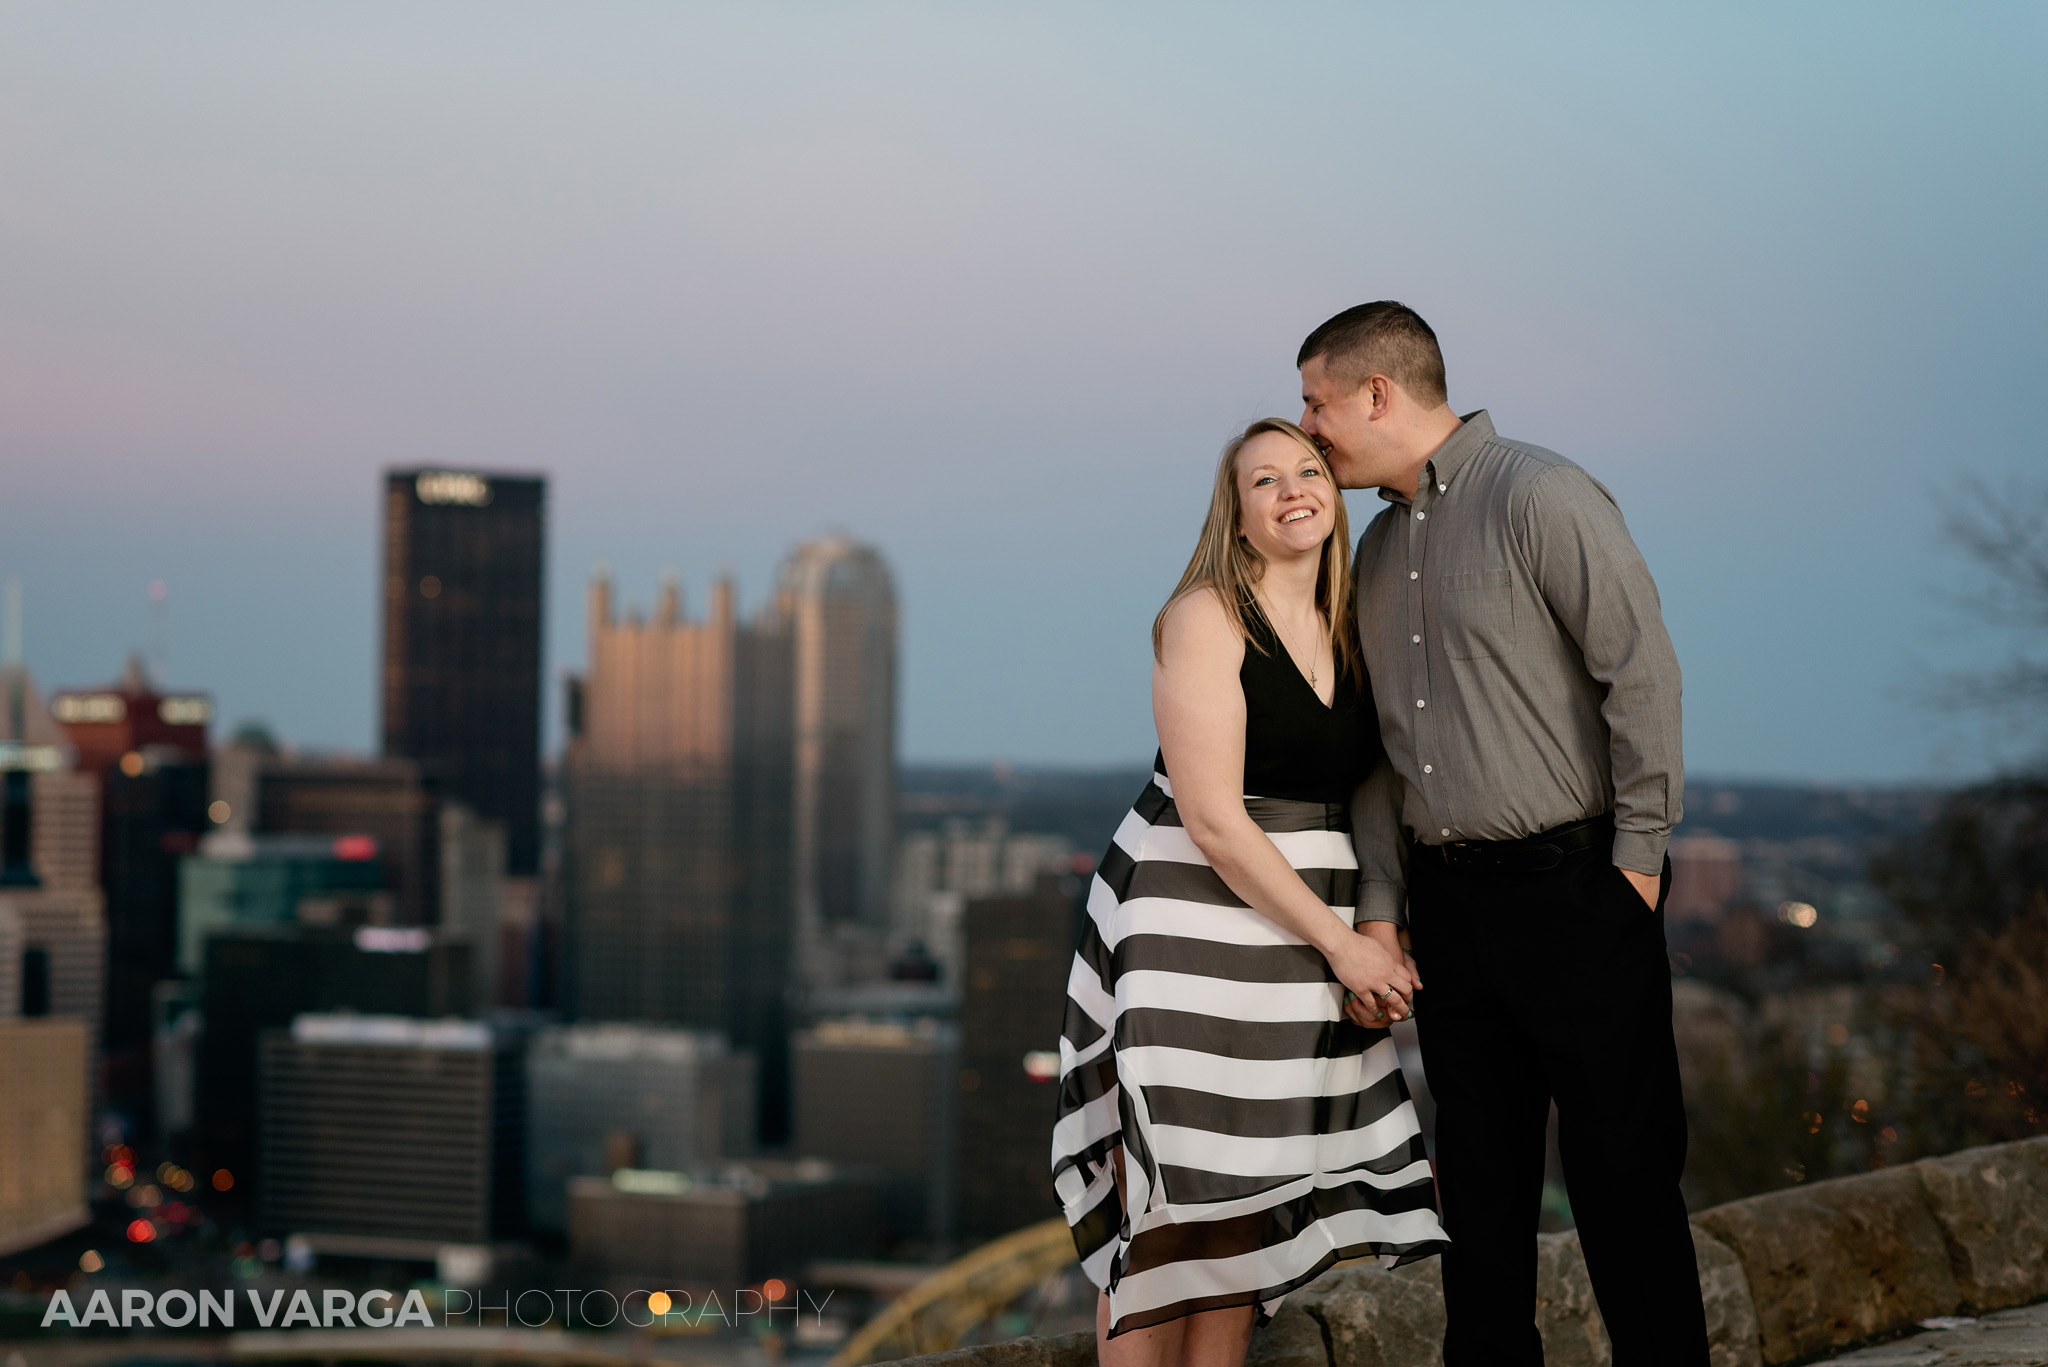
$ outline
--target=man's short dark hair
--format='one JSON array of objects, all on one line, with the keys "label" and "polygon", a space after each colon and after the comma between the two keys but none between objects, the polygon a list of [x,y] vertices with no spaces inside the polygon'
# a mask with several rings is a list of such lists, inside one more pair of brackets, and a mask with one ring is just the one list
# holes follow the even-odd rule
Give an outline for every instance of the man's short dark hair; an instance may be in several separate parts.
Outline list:
[{"label": "man's short dark hair", "polygon": [[1432,408],[1448,400],[1443,358],[1435,332],[1413,309],[1396,301],[1383,300],[1352,307],[1325,321],[1309,334],[1298,352],[1297,368],[1322,355],[1327,373],[1356,387],[1376,374],[1386,376],[1418,402]]}]

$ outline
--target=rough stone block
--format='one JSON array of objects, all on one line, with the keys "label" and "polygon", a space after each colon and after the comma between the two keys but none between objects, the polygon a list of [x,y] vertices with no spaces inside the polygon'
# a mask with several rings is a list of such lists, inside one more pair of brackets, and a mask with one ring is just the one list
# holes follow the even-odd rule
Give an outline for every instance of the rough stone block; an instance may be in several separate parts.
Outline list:
[{"label": "rough stone block", "polygon": [[1097,1367],[1097,1349],[1094,1331],[1082,1331],[1059,1336],[1026,1338],[965,1348],[912,1360],[924,1367]]},{"label": "rough stone block", "polygon": [[1311,1289],[1289,1296],[1273,1319],[1263,1328],[1254,1332],[1245,1360],[1246,1367],[1331,1367],[1321,1325],[1300,1303]]},{"label": "rough stone block", "polygon": [[[1445,1326],[1440,1260],[1430,1259],[1389,1273],[1373,1262],[1339,1268],[1288,1298],[1277,1316],[1252,1336],[1245,1367],[1442,1367],[1441,1342]],[[1549,1367],[1610,1367],[1612,1355],[1576,1234],[1538,1236],[1538,1293],[1534,1311]],[[1757,1316],[1742,1267],[1735,1254],[1696,1224],[1693,1231],[1714,1367],[1762,1367]],[[906,1361],[920,1367],[1098,1367],[1094,1335],[1083,1332],[1054,1338],[1031,1338],[954,1350]]]},{"label": "rough stone block", "polygon": [[[1302,1311],[1328,1333],[1329,1367],[1433,1367],[1441,1362],[1441,1340],[1445,1325],[1440,1262],[1433,1259],[1390,1274],[1370,1264],[1338,1270],[1294,1296],[1266,1332],[1277,1336],[1271,1363],[1260,1360],[1257,1338],[1249,1367],[1283,1367],[1278,1336],[1295,1346],[1284,1367],[1317,1367],[1324,1345],[1309,1341],[1300,1322],[1282,1329],[1282,1320]],[[1610,1367],[1613,1352],[1599,1312],[1576,1232],[1538,1237],[1538,1284],[1534,1315],[1549,1367]],[[1757,1318],[1741,1265],[1732,1252],[1696,1226],[1693,1231],[1714,1367],[1761,1367]]]},{"label": "rough stone block", "polygon": [[1734,1252],[1696,1223],[1691,1226],[1709,1341],[1711,1367],[1763,1367],[1758,1315],[1742,1264]]},{"label": "rough stone block", "polygon": [[1922,1333],[1897,1342],[1855,1352],[1830,1361],[1855,1367],[2039,1367],[2048,1361],[2048,1304],[1999,1312],[1949,1330]]},{"label": "rough stone block", "polygon": [[1950,1257],[1963,1301],[1978,1311],[2025,1304],[2048,1295],[2048,1136],[1971,1149],[1914,1163],[1936,1216],[1947,1235]]},{"label": "rough stone block", "polygon": [[1700,1213],[1695,1221],[1738,1257],[1749,1286],[1759,1326],[1763,1362],[1786,1363],[1892,1333],[1923,1318],[1953,1314],[1963,1299],[1948,1258],[1947,1243],[1918,1172],[1902,1168],[1812,1184],[1738,1201]]},{"label": "rough stone block", "polygon": [[[1613,1355],[1576,1232],[1539,1236],[1536,1319],[1548,1367],[1610,1367]],[[1713,1367],[1761,1367],[1758,1322],[1742,1267],[1732,1252],[1695,1224],[1692,1231]]]},{"label": "rough stone block", "polygon": [[898,1367],[912,1363],[920,1367],[1097,1367],[1095,1335],[1091,1330],[1052,1337],[1029,1337],[995,1343],[969,1346],[878,1365],[882,1367]]},{"label": "rough stone block", "polygon": [[1440,1259],[1430,1258],[1389,1272],[1376,1264],[1362,1264],[1333,1271],[1290,1299],[1321,1326],[1328,1346],[1330,1367],[1442,1367],[1441,1344],[1445,1326]]},{"label": "rough stone block", "polygon": [[1547,1367],[1608,1367],[1612,1360],[1612,1349],[1599,1313],[1577,1233],[1538,1235],[1538,1269],[1535,1314]]},{"label": "rough stone block", "polygon": [[[985,1367],[979,1346],[947,1350],[933,1354],[921,1355],[909,1358],[889,1360],[873,1367],[903,1367],[907,1364],[915,1364],[919,1367]],[[1013,1341],[1019,1344],[1040,1342],[1036,1339]],[[1005,1343],[1001,1347],[1013,1346]]]}]

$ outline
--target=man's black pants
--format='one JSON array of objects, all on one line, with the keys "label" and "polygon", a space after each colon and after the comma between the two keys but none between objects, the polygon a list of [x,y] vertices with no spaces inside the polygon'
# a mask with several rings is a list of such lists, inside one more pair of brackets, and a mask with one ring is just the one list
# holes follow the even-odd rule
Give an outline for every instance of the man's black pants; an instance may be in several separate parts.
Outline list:
[{"label": "man's black pants", "polygon": [[1614,1346],[1614,1367],[1704,1367],[1708,1351],[1694,1252],[1679,1184],[1686,1154],[1686,1128],[1671,1021],[1672,1002],[1661,897],[1653,912],[1611,861],[1610,841],[1602,839],[1544,872],[1486,873],[1451,870],[1425,851],[1409,861],[1410,930],[1424,988],[1417,1000],[1417,1028],[1428,1084],[1436,1104],[1436,1158],[1448,1245],[1443,1266],[1447,1321],[1445,1367],[1510,1367],[1544,1360],[1534,1320],[1536,1243],[1549,1107],[1555,1100],[1567,1188],[1597,1300]]}]

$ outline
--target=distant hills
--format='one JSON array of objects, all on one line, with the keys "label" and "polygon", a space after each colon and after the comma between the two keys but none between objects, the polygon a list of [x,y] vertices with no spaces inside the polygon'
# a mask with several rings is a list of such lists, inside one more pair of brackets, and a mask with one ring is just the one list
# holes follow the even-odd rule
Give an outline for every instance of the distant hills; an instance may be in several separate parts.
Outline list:
[{"label": "distant hills", "polygon": [[[1066,837],[1077,850],[1098,852],[1105,847],[1124,813],[1149,778],[1149,767],[1120,766],[1097,769],[985,765],[903,765],[899,779],[899,819],[903,831],[942,829],[950,820],[977,823],[1000,817],[1012,832],[1048,832]],[[1877,787],[1719,780],[1703,776],[1688,781],[1682,834],[1714,833],[1736,840],[1794,841],[1825,837],[1864,849],[1925,825],[1945,791],[1934,787]]]}]

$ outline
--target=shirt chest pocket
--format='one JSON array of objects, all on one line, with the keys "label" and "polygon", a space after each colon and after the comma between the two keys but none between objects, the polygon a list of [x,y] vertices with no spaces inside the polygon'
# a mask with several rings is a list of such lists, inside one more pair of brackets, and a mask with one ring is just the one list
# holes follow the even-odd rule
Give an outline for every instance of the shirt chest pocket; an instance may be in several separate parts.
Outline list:
[{"label": "shirt chest pocket", "polygon": [[1499,657],[1513,653],[1516,637],[1513,585],[1509,570],[1503,568],[1462,571],[1443,576],[1439,582],[1435,616],[1446,657],[1460,660]]}]

